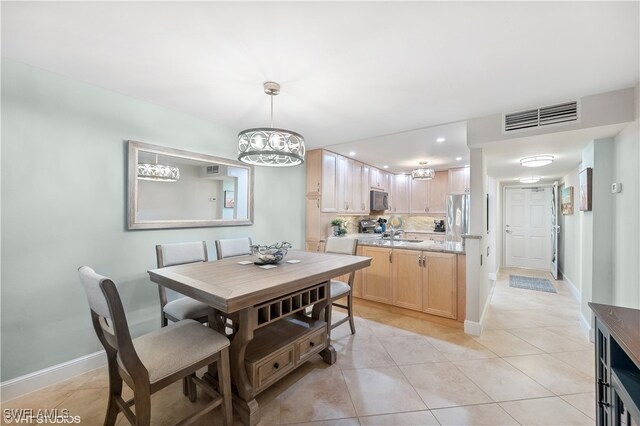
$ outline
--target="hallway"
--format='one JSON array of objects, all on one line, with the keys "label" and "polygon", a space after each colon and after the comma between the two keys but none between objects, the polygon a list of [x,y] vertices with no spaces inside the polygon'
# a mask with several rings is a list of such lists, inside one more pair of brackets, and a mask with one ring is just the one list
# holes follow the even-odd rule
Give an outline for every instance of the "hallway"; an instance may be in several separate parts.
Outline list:
[{"label": "hallway", "polygon": [[[501,271],[496,282],[482,337],[472,337],[458,330],[360,304],[356,305],[356,335],[350,335],[348,326],[336,327],[331,338],[339,356],[337,363],[329,367],[318,356],[258,396],[263,413],[261,425],[291,424],[320,425],[496,425],[507,424],[540,425],[592,425],[594,421],[593,346],[580,326],[578,304],[565,282],[552,280],[550,274],[527,270],[510,269]],[[2,408],[57,408],[82,417],[82,424],[101,424],[106,406],[107,383],[105,369],[99,369],[6,403]],[[152,396],[153,425],[171,424],[195,408],[182,395],[178,383]],[[509,273],[549,278],[557,290],[557,294],[508,287]],[[199,424],[222,424],[215,411]],[[120,414],[118,424],[127,424]],[[195,405],[204,403],[201,397]]]}]

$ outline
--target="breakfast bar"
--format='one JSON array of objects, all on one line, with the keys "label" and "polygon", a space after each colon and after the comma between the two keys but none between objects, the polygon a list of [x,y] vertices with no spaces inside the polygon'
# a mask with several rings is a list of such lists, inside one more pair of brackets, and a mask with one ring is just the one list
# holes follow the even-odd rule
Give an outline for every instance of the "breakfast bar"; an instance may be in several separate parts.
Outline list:
[{"label": "breakfast bar", "polygon": [[[179,265],[149,271],[151,281],[176,291],[207,304],[212,308],[209,315],[211,327],[223,332],[228,319],[233,323],[230,357],[234,393],[233,406],[245,425],[256,425],[260,419],[260,409],[254,397],[306,361],[318,352],[328,364],[336,362],[336,354],[328,339],[329,334],[327,309],[322,319],[319,314],[308,316],[304,314],[306,308],[315,305],[321,308],[327,305],[330,279],[370,266],[371,259],[367,257],[304,252],[291,250],[287,260],[270,269],[264,269],[241,257],[223,259],[218,261]],[[213,378],[215,372],[210,370],[209,379]],[[298,263],[288,263],[297,259]]]}]

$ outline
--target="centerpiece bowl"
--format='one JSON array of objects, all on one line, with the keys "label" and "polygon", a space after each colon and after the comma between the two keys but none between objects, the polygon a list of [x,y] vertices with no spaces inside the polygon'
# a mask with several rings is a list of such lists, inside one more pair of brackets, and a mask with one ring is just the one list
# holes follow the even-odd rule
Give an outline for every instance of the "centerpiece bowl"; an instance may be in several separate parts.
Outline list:
[{"label": "centerpiece bowl", "polygon": [[251,245],[252,254],[258,259],[255,263],[259,265],[270,264],[276,264],[282,260],[286,256],[288,249],[293,246],[289,243],[284,241],[282,242],[278,242],[272,245]]}]

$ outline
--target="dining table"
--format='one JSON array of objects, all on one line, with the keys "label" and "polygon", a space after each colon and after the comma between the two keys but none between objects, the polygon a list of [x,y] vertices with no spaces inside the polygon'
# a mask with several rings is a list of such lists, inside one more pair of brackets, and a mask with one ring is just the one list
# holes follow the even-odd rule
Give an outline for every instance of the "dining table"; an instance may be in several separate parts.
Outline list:
[{"label": "dining table", "polygon": [[[330,341],[330,309],[325,309],[330,303],[330,280],[366,267],[372,263],[369,257],[289,250],[287,257],[276,265],[268,266],[254,263],[257,258],[250,256],[233,257],[210,262],[191,263],[149,270],[150,281],[209,305],[209,326],[230,337],[230,361],[234,409],[245,425],[253,426],[260,421],[260,408],[256,398],[258,394],[318,353],[328,365],[335,363],[337,355]],[[210,367],[204,378],[215,382],[215,368]],[[313,314],[306,313],[314,306]]]}]

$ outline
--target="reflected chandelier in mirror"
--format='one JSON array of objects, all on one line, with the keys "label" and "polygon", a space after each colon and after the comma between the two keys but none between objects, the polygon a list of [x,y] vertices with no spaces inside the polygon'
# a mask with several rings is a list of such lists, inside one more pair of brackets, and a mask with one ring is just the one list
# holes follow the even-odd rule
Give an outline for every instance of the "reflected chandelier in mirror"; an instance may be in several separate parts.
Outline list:
[{"label": "reflected chandelier in mirror", "polygon": [[[253,221],[253,166],[235,160],[217,157],[133,141],[127,141],[129,154],[128,161],[128,230],[252,225]],[[233,194],[233,203],[225,202],[225,195]]]}]

